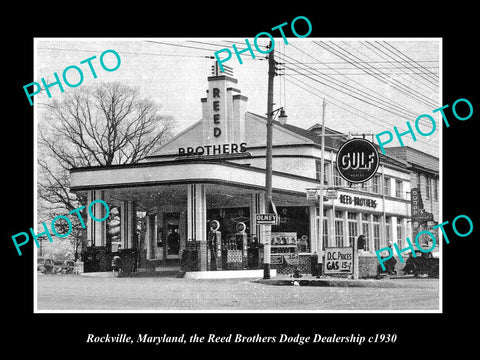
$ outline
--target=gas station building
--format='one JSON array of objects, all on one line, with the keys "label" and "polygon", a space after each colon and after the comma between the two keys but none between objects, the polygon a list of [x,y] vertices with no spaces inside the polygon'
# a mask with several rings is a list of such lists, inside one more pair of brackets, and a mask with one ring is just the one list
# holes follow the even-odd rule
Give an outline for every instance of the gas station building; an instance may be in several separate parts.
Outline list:
[{"label": "gas station building", "polygon": [[[154,266],[165,266],[196,271],[261,269],[263,261],[263,226],[256,223],[256,215],[265,213],[266,117],[247,111],[248,98],[239,91],[238,81],[233,77],[223,75],[207,77],[208,90],[198,105],[202,107],[202,119],[174,137],[139,164],[77,168],[71,170],[71,192],[87,195],[88,203],[100,198],[120,211],[121,249],[137,251],[137,271]],[[326,127],[324,169],[320,169],[321,149],[321,126],[316,124],[306,130],[287,123],[273,121],[273,201],[280,219],[277,224],[272,226],[271,259],[272,268],[280,272],[290,272],[293,257],[298,256],[300,271],[308,273],[321,241],[323,247],[349,247],[362,233],[366,239],[365,248],[359,251],[359,265],[360,277],[374,276],[379,262],[374,251],[387,246],[389,241],[398,243],[400,248],[406,247],[405,237],[412,237],[410,196],[411,182],[411,170],[407,161],[380,153],[380,163],[376,176],[362,184],[349,184],[339,176],[335,163],[337,150],[348,139],[347,135]],[[88,220],[88,248],[109,248],[106,223]],[[307,190],[318,188],[321,180],[337,197],[325,199],[323,209],[319,209],[318,199],[306,197]],[[137,233],[137,213],[140,209],[144,214],[144,231],[141,237]],[[218,221],[218,235],[212,240],[210,226],[213,220]],[[321,210],[323,212],[324,230],[321,237],[318,231]]]}]

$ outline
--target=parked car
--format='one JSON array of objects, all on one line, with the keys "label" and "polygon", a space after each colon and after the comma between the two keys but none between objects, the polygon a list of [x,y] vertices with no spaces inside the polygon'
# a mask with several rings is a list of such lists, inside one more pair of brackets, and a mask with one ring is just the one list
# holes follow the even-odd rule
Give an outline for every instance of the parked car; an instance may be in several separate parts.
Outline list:
[{"label": "parked car", "polygon": [[439,266],[438,259],[435,259],[431,252],[425,253],[419,250],[415,250],[416,257],[413,257],[411,252],[402,271],[406,274],[413,274],[416,276],[427,275],[430,277],[438,277],[439,273]]},{"label": "parked car", "polygon": [[73,260],[65,260],[63,264],[61,266],[61,273],[66,274],[73,274],[75,263]]},{"label": "parked car", "polygon": [[54,261],[52,259],[46,258],[43,265],[43,269],[40,271],[44,274],[55,274],[56,272]]},{"label": "parked car", "polygon": [[43,267],[45,260],[45,258],[43,257],[37,257],[37,271],[42,272],[44,268]]}]

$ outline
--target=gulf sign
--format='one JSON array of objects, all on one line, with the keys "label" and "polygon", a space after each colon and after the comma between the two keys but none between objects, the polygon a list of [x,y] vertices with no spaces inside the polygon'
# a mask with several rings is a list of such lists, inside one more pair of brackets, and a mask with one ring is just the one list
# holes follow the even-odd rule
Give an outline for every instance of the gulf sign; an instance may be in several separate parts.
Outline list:
[{"label": "gulf sign", "polygon": [[351,139],[344,143],[338,151],[336,161],[337,169],[341,177],[352,183],[364,183],[375,175],[379,166],[379,155],[374,145],[370,141],[363,139]]}]

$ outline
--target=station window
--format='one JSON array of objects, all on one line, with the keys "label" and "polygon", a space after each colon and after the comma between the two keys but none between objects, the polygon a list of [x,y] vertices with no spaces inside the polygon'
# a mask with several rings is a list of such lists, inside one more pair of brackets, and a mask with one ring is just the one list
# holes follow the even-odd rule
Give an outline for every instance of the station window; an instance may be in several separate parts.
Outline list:
[{"label": "station window", "polygon": [[[324,185],[329,185],[330,181],[328,180],[330,179],[331,163],[326,161],[324,161],[324,166],[323,177]],[[317,160],[316,163],[316,179],[319,180],[320,180],[321,176],[321,169],[320,171],[321,165],[321,161]]]},{"label": "station window", "polygon": [[338,247],[342,247],[344,246],[343,231],[343,220],[335,220],[335,245]]},{"label": "station window", "polygon": [[[361,220],[366,220],[362,222],[362,233],[365,237],[365,245],[364,249],[365,251],[369,251],[370,249],[369,242],[370,244],[370,228],[368,220],[368,216],[367,215],[367,220],[363,219]],[[363,218],[363,213],[362,216]]]},{"label": "station window", "polygon": [[364,188],[363,190],[367,192],[371,192],[371,180],[369,180],[363,183],[362,184]]},{"label": "station window", "polygon": [[347,214],[349,220],[357,220],[358,218],[358,214],[353,212],[348,212],[348,216]]},{"label": "station window", "polygon": [[369,184],[368,182],[364,182],[360,184],[360,188],[359,190],[365,191],[369,191]]},{"label": "station window", "polygon": [[397,234],[397,244],[400,249],[403,249],[403,238],[404,236],[403,231],[402,220],[401,218],[397,218],[397,230],[396,228]]},{"label": "station window", "polygon": [[[318,203],[315,208],[315,216],[317,217],[321,216],[318,214],[320,214],[319,212],[319,208]],[[327,210],[325,207],[323,210],[323,216],[326,217],[327,217]]]},{"label": "station window", "polygon": [[384,194],[388,196],[392,195],[391,194],[391,186],[390,181],[392,180],[388,177],[385,177],[384,180]]},{"label": "station window", "polygon": [[365,237],[365,248],[362,250],[369,251],[370,249],[370,235],[371,237],[370,230],[370,215],[363,213],[361,214],[362,220],[362,233]]},{"label": "station window", "polygon": [[380,229],[379,216],[377,215],[373,215],[373,236],[374,246],[374,250],[379,250],[380,248]]},{"label": "station window", "polygon": [[342,178],[340,175],[336,166],[333,166],[333,178],[334,186],[341,186],[343,185],[342,182],[343,179]]},{"label": "station window", "polygon": [[[325,207],[323,210],[323,238],[322,236],[323,244],[323,248],[327,247],[328,245],[328,225],[327,210]],[[316,220],[317,230],[317,235],[318,237],[320,225],[319,227],[320,221],[319,214],[319,209],[318,204],[315,209]]]},{"label": "station window", "polygon": [[349,212],[348,213],[347,217],[348,219],[348,237],[349,243],[346,245],[349,246],[355,241],[358,236],[358,222],[357,224],[358,215],[357,213]]},{"label": "station window", "polygon": [[335,211],[335,221],[334,225],[335,229],[335,246],[339,247],[343,247],[344,245],[344,229],[343,231],[344,224],[343,215],[342,211]]},{"label": "station window", "polygon": [[372,179],[372,192],[377,194],[380,193],[380,177],[379,175],[375,175]]},{"label": "station window", "polygon": [[430,199],[431,195],[431,180],[429,176],[426,176],[426,196],[425,194],[426,199]]},{"label": "station window", "polygon": [[391,217],[387,217],[386,219],[385,226],[385,237],[386,243],[387,245],[389,241],[392,241],[392,232],[391,221]]},{"label": "station window", "polygon": [[403,182],[400,180],[396,180],[395,183],[395,196],[399,198],[402,198],[403,196]]},{"label": "station window", "polygon": [[330,183],[331,164],[332,163],[326,162],[325,162],[324,165],[324,185],[329,185]]},{"label": "station window", "polygon": [[328,245],[328,219],[324,218],[323,223],[323,248],[327,247]]}]

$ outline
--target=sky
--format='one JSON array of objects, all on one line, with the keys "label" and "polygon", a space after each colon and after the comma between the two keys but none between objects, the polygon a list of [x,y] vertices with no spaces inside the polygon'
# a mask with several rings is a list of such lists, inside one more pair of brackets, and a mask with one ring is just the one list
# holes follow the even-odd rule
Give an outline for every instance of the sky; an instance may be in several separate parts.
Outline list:
[{"label": "sky", "polygon": [[[395,125],[401,133],[407,129],[406,122],[410,121],[413,128],[417,117],[426,113],[436,120],[436,130],[429,137],[416,134],[417,141],[412,141],[409,134],[402,138],[405,144],[438,157],[442,128],[440,114],[431,112],[441,106],[441,39],[435,38],[287,38],[288,44],[281,38],[275,38],[274,54],[279,70],[274,79],[274,109],[285,107],[289,124],[305,128],[322,122],[322,103],[325,98],[325,126],[338,131],[355,134],[376,134],[383,131],[392,131]],[[265,116],[267,105],[268,63],[265,56],[254,48],[255,60],[246,52],[242,54],[241,65],[232,50],[232,42],[240,49],[247,47],[243,38],[35,38],[34,81],[40,82],[43,77],[47,83],[54,82],[54,71],[61,78],[64,69],[72,64],[82,68],[84,79],[79,87],[105,82],[118,81],[139,89],[142,95],[160,104],[162,115],[171,116],[175,121],[174,133],[178,133],[201,119],[201,98],[205,96],[215,51],[227,48],[233,53],[231,59],[223,63],[233,69],[233,75],[238,81],[237,88],[248,98],[247,111]],[[109,49],[114,50],[120,55],[121,63],[117,70],[110,72],[103,70],[99,62],[100,54]],[[62,94],[57,86],[53,86],[50,100],[45,91],[35,96],[37,115],[41,113],[48,101],[61,100]],[[418,122],[421,131],[428,134],[433,127],[427,117]],[[87,65],[79,62],[96,55],[92,63],[98,76],[94,79]],[[107,53],[104,58],[107,67],[116,66],[115,56]],[[78,82],[76,70],[69,70],[67,79],[72,83]],[[259,38],[260,49],[265,49],[268,38]],[[388,145],[399,146],[397,138]],[[65,92],[74,90],[64,85]]]}]

